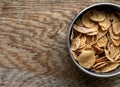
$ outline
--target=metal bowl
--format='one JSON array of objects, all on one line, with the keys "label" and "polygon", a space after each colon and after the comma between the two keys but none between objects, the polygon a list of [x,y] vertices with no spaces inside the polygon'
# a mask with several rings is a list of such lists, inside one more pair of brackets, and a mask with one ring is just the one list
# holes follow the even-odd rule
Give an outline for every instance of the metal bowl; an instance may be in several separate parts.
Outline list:
[{"label": "metal bowl", "polygon": [[110,3],[96,3],[98,4],[94,4],[92,5],[87,7],[80,12],[78,14],[72,21],[69,27],[68,36],[68,40],[67,38],[68,42],[67,40],[68,44],[68,50],[71,57],[71,58],[77,67],[81,70],[90,75],[98,77],[109,77],[114,76],[120,74],[120,67],[119,67],[116,69],[110,72],[104,73],[96,73],[86,69],[79,65],[75,59],[74,58],[70,50],[70,44],[71,46],[70,39],[71,33],[73,24],[74,24],[79,17],[90,10],[95,8],[96,10],[96,8],[105,9],[110,9],[111,10],[112,9],[120,12],[120,6],[116,4]]}]

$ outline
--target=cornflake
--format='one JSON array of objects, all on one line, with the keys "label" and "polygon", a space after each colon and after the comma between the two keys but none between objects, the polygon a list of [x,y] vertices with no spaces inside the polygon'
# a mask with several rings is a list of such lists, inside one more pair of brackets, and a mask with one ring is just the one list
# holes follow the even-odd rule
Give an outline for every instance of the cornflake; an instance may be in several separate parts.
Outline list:
[{"label": "cornflake", "polygon": [[85,68],[89,69],[90,68],[92,67],[95,62],[95,57],[94,52],[90,51],[82,51],[82,53],[78,56],[78,60],[79,64]]},{"label": "cornflake", "polygon": [[104,36],[100,38],[97,42],[97,46],[100,47],[106,47],[107,43],[108,40],[107,40],[106,36]]},{"label": "cornflake", "polygon": [[106,17],[104,12],[103,11],[94,10],[91,12],[93,12],[91,17],[90,15],[90,19],[93,21],[97,22],[105,20]]},{"label": "cornflake", "polygon": [[106,16],[104,20],[99,22],[100,23],[98,23],[101,28],[103,31],[108,30],[111,25],[111,22],[107,15],[109,14],[106,14]]},{"label": "cornflake", "polygon": [[83,25],[89,28],[94,26],[96,24],[89,18],[91,14],[89,11],[88,14],[87,12],[84,16],[83,14],[82,21]]}]

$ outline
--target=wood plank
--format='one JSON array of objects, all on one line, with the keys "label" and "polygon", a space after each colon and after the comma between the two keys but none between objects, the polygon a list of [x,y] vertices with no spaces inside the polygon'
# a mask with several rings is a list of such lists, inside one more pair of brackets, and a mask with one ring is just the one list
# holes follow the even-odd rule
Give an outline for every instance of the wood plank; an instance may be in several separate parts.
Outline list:
[{"label": "wood plank", "polygon": [[119,76],[110,78],[103,79],[101,78],[96,78],[88,75],[79,70],[73,63],[69,56],[67,49],[67,44],[66,42],[68,27],[71,21],[75,16],[80,11],[84,8],[92,4],[100,2],[111,2],[115,3],[120,4],[120,0],[65,0],[0,0],[0,87],[117,87],[120,85],[119,80]]}]

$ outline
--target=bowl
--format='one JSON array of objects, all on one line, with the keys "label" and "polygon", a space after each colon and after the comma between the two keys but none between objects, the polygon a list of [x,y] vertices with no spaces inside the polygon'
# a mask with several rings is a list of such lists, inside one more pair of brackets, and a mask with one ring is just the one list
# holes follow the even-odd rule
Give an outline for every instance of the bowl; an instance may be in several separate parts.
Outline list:
[{"label": "bowl", "polygon": [[76,15],[75,17],[72,21],[69,27],[68,36],[68,40],[67,38],[68,42],[67,40],[68,44],[68,50],[71,58],[75,65],[81,70],[90,75],[97,77],[108,77],[115,76],[119,74],[120,74],[120,67],[119,67],[116,69],[112,71],[105,73],[99,73],[93,72],[84,68],[80,65],[78,63],[74,58],[70,50],[71,43],[70,42],[70,38],[72,30],[72,27],[73,25],[80,16],[92,9],[101,8],[102,9],[107,8],[108,9],[112,9],[120,12],[120,6],[116,4],[112,3],[96,3],[98,4],[94,4],[92,5],[87,7],[78,13],[77,17]]}]

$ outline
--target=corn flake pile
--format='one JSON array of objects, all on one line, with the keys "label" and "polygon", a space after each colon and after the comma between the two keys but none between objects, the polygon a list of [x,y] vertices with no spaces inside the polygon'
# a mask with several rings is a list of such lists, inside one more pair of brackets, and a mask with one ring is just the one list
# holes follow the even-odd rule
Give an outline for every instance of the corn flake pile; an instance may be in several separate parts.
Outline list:
[{"label": "corn flake pile", "polygon": [[120,13],[118,12],[112,11],[94,10],[96,9],[92,10],[91,10],[83,15],[79,18],[77,20],[74,24],[72,29],[71,38],[71,47],[70,49],[73,56],[78,63],[83,67],[92,71],[99,73],[104,72],[108,72],[116,69],[120,64]]}]

